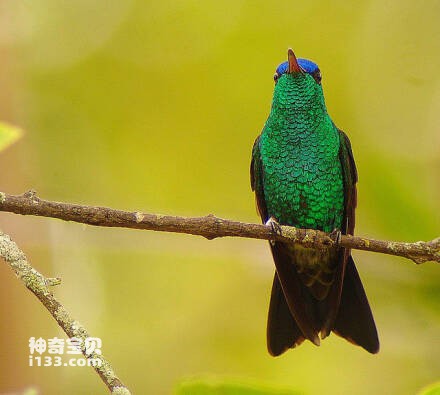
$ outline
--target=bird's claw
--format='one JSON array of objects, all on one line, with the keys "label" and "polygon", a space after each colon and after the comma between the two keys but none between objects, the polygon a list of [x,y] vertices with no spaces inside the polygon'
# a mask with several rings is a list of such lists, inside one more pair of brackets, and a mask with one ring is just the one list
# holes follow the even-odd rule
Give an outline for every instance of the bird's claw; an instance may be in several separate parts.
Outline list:
[{"label": "bird's claw", "polygon": [[281,226],[274,217],[270,217],[266,222],[265,224],[266,226],[270,226],[273,233],[277,235],[282,235],[282,230]]},{"label": "bird's claw", "polygon": [[339,245],[341,241],[342,235],[342,233],[340,229],[335,228],[329,235],[330,237],[336,245]]}]

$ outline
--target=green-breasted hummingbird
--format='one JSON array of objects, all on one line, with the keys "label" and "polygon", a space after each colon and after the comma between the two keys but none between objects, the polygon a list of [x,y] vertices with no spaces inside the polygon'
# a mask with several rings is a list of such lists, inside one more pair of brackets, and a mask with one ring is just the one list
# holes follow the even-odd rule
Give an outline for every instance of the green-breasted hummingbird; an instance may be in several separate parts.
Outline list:
[{"label": "green-breasted hummingbird", "polygon": [[[288,62],[281,63],[274,74],[275,86],[271,110],[262,132],[253,145],[251,168],[251,186],[255,192],[258,210],[264,223],[271,224],[274,230],[279,229],[278,224],[345,234],[354,234],[357,172],[349,139],[344,132],[336,127],[327,113],[323,93],[320,70],[314,62],[304,59],[297,59],[293,51],[288,49]],[[270,242],[276,269],[270,301],[267,331],[268,351],[275,356],[280,355],[289,348],[295,347],[307,339],[317,345],[326,337],[332,332],[365,349],[371,353],[378,353],[379,343],[376,327],[367,298],[349,249],[338,247],[323,249],[306,248],[296,244]]]}]

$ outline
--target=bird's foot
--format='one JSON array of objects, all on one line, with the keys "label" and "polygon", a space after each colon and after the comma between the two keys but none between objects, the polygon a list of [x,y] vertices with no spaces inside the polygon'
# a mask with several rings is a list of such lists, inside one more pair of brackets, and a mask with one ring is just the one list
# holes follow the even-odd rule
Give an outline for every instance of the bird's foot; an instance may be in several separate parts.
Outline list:
[{"label": "bird's foot", "polygon": [[330,237],[336,245],[339,245],[341,241],[342,235],[342,233],[340,229],[336,228],[329,234]]},{"label": "bird's foot", "polygon": [[[265,224],[266,226],[270,226],[272,233],[276,235],[282,235],[282,231],[281,226],[275,218],[271,216],[266,222]],[[271,240],[269,241],[272,246],[276,243],[275,242],[274,240]]]},{"label": "bird's foot", "polygon": [[[266,222],[265,225],[271,227],[271,231],[276,235],[282,235],[282,230],[281,226],[278,222],[274,217],[270,217]],[[270,242],[272,245],[276,242],[274,240],[270,240]]]}]

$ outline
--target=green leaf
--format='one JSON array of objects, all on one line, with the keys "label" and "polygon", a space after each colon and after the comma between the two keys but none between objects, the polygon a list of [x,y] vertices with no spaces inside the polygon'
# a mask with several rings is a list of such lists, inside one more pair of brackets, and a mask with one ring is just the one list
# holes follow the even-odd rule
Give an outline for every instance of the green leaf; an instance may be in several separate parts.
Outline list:
[{"label": "green leaf", "polygon": [[436,382],[436,383],[430,385],[422,389],[418,394],[419,395],[440,395],[440,382]]},{"label": "green leaf", "polygon": [[16,141],[21,137],[23,133],[21,129],[14,126],[6,123],[0,122],[0,151],[4,150],[5,149]]},{"label": "green leaf", "polygon": [[276,389],[255,384],[247,384],[231,381],[208,380],[191,380],[183,381],[178,387],[176,393],[178,395],[299,395],[300,393],[295,391]]}]

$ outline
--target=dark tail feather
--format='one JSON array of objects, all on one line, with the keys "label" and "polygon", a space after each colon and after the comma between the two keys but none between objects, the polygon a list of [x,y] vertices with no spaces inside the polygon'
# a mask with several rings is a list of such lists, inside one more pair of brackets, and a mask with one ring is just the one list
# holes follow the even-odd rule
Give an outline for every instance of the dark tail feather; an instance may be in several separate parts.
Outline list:
[{"label": "dark tail feather", "polygon": [[352,257],[349,256],[346,267],[340,303],[333,330],[335,333],[353,343],[362,347],[370,353],[377,353],[379,350],[379,343],[377,331],[373,317],[367,298]]},{"label": "dark tail feather", "polygon": [[304,336],[295,321],[289,309],[280,284],[277,273],[275,273],[272,289],[269,311],[267,331],[267,344],[269,353],[273,356],[277,356],[280,355],[288,349],[293,348],[300,344],[305,340]]},{"label": "dark tail feather", "polygon": [[341,255],[342,262],[335,274],[335,279],[332,289],[327,298],[321,301],[316,300],[302,283],[299,277],[286,246],[281,243],[275,243],[271,246],[277,271],[274,279],[270,304],[267,332],[268,349],[271,355],[278,356],[289,348],[293,348],[307,339],[319,346],[318,332],[324,338],[332,331],[351,342],[362,347],[370,353],[377,353],[379,349],[379,343],[377,331],[368,301],[360,279],[351,256],[347,254]]},{"label": "dark tail feather", "polygon": [[[318,323],[315,318],[315,308],[310,296],[304,292],[304,288],[292,263],[292,259],[288,252],[287,247],[281,243],[275,242],[271,247],[274,260],[279,281],[286,303],[297,326],[300,330],[304,337],[308,339],[316,345],[320,344],[318,333],[320,328]],[[268,327],[272,326],[270,321]]]}]

